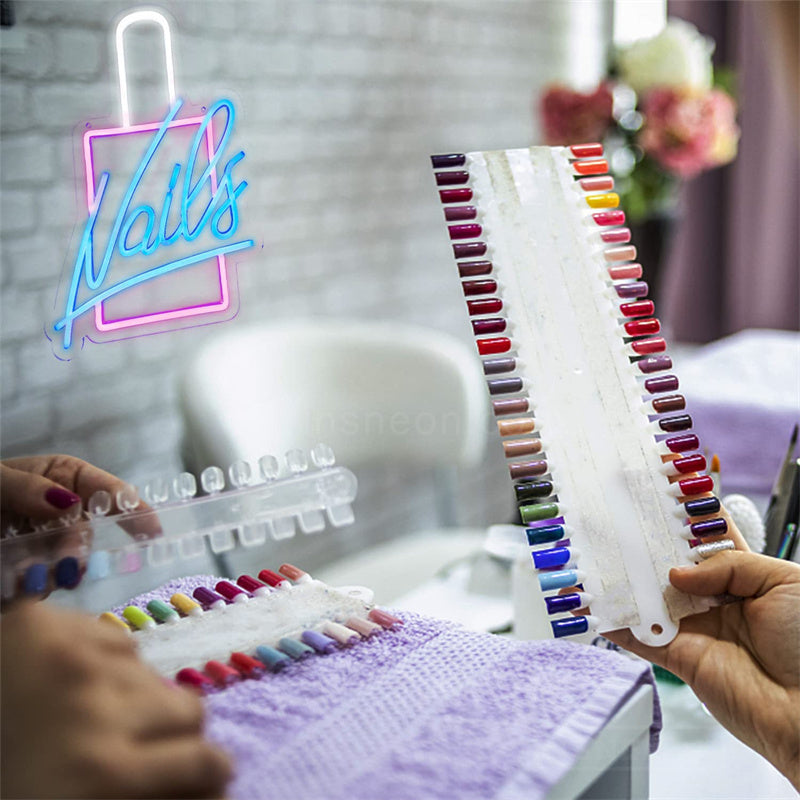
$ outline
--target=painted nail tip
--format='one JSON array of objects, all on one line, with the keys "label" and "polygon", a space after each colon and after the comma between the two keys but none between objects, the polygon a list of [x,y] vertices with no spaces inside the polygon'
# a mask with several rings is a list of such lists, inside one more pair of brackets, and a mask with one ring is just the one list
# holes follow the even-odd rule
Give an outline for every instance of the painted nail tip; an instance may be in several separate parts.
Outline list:
[{"label": "painted nail tip", "polygon": [[64,510],[80,502],[81,498],[77,495],[61,487],[51,487],[46,491],[45,496],[46,501],[52,506],[60,510]]}]

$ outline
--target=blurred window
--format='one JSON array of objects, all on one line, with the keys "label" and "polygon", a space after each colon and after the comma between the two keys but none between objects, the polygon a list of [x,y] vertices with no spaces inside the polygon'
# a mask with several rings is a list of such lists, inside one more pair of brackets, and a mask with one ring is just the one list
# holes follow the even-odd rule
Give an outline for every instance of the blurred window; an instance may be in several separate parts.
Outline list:
[{"label": "blurred window", "polygon": [[628,44],[638,39],[647,38],[657,35],[666,23],[666,0],[614,0],[613,27],[613,39],[616,46]]}]

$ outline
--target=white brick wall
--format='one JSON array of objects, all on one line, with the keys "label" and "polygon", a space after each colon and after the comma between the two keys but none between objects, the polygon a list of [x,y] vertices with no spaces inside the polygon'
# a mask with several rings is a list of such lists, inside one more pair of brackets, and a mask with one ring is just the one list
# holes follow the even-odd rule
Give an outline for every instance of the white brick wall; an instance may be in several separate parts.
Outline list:
[{"label": "white brick wall", "polygon": [[[159,4],[174,16],[178,90],[195,103],[231,93],[239,109],[237,138],[247,155],[240,174],[250,182],[246,210],[256,238],[267,243],[270,255],[253,257],[240,268],[241,314],[226,326],[273,318],[349,315],[416,322],[469,338],[427,160],[429,152],[516,146],[535,140],[532,102],[543,83],[581,73],[590,82],[598,72],[607,2],[552,2],[365,0],[164,0]],[[78,235],[73,136],[87,119],[117,117],[117,87],[109,41],[114,19],[133,3],[114,0],[16,0],[16,28],[0,31],[0,148],[2,280],[2,454],[69,450],[135,481],[178,470],[179,427],[173,379],[185,357],[214,327],[101,346],[88,346],[74,364],[56,361],[42,332],[66,263],[72,264]],[[481,488],[484,475],[463,476],[466,521],[485,522],[507,516],[506,494]],[[131,76],[151,93],[162,91],[160,60],[141,35],[131,39]],[[375,520],[377,506],[399,485],[424,497],[420,481],[391,472],[364,482],[364,493],[377,486],[377,500],[364,495],[359,509]],[[505,486],[494,450],[487,469],[492,486]]]}]

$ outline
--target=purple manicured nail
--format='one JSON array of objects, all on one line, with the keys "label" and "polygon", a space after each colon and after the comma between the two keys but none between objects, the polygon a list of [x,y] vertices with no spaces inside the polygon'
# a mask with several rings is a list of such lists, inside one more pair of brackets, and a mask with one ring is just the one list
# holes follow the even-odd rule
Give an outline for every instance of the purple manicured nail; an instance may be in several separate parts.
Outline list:
[{"label": "purple manicured nail", "polygon": [[45,493],[45,498],[49,504],[59,509],[66,509],[81,501],[79,496],[61,487],[52,487]]}]

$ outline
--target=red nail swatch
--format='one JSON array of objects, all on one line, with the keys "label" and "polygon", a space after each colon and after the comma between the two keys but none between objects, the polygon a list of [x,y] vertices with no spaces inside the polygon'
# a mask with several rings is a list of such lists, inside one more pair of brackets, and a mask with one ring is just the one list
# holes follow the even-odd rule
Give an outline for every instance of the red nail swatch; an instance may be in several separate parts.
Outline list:
[{"label": "red nail swatch", "polygon": [[506,337],[493,337],[495,338],[478,339],[477,344],[478,350],[480,355],[489,355],[511,351],[511,340]]}]

